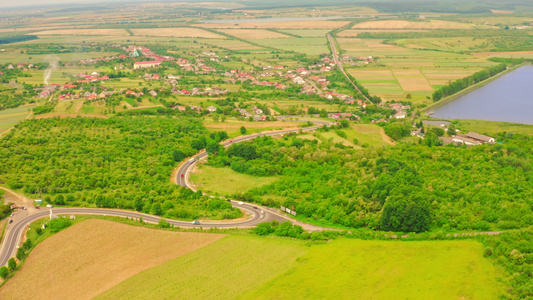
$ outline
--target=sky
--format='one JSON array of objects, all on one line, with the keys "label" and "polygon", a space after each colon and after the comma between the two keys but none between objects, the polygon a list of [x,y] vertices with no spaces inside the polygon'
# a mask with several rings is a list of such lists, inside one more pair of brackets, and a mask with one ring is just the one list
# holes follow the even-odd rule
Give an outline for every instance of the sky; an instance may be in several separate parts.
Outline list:
[{"label": "sky", "polygon": [[[0,0],[0,8],[5,7],[33,6],[43,6],[63,4],[79,4],[83,3],[87,4],[87,0],[18,0],[14,1],[4,0]],[[104,0],[93,0],[89,2],[92,4],[100,3],[109,2]],[[113,2],[132,2],[127,0],[113,0]]]}]

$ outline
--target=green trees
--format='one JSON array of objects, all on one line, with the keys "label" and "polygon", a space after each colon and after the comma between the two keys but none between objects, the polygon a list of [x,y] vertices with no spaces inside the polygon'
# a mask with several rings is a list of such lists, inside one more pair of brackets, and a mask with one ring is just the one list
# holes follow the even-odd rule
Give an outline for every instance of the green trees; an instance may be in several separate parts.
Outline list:
[{"label": "green trees", "polygon": [[500,64],[489,68],[475,73],[467,77],[454,81],[447,85],[442,87],[438,90],[434,92],[432,97],[434,101],[438,101],[442,98],[456,93],[472,85],[487,79],[505,70],[508,67],[504,64]]},{"label": "green trees", "polygon": [[17,264],[14,258],[10,258],[8,262],[8,266],[9,272],[13,272],[16,268]]},{"label": "green trees", "polygon": [[393,139],[395,140],[399,140],[401,138],[410,134],[410,126],[408,122],[394,122],[392,123],[387,123],[384,127],[385,133]]},{"label": "green trees", "polygon": [[244,135],[244,133],[245,135],[247,131],[245,127],[243,126],[241,126],[240,131],[240,133]]},{"label": "green trees", "polygon": [[82,118],[27,120],[0,140],[0,181],[17,188],[22,188],[30,197],[43,198],[47,203],[59,205],[78,205],[98,207],[128,209],[150,212],[153,204],[158,203],[161,208],[161,215],[170,218],[177,218],[177,210],[162,204],[167,201],[186,210],[186,217],[222,218],[240,212],[231,208],[208,211],[204,209],[208,202],[205,198],[193,195],[184,189],[172,184],[168,179],[177,162],[197,152],[192,146],[193,142],[199,144],[198,148],[203,149],[208,142],[212,148],[217,142],[228,137],[227,132],[217,132],[211,136],[202,125],[199,119],[185,117],[177,119],[164,116],[140,116],[119,116],[106,119]]},{"label": "green trees", "polygon": [[386,231],[415,232],[423,232],[429,230],[432,220],[429,202],[421,195],[413,195],[409,196],[405,195],[396,195],[390,197],[385,203],[380,223],[380,229]]},{"label": "green trees", "polygon": [[[435,142],[429,147],[425,145],[401,144],[387,148],[341,149],[327,141],[318,143],[291,135],[282,140],[265,137],[230,147],[225,155],[210,158],[210,164],[217,166],[229,166],[235,171],[257,176],[279,175],[280,179],[269,185],[253,189],[243,194],[234,194],[234,198],[273,207],[285,206],[295,210],[301,216],[357,228],[362,227],[376,229],[421,232],[429,229],[458,230],[488,230],[521,228],[533,225],[533,190],[527,187],[533,176],[533,169],[529,162],[533,157],[533,138],[523,135],[501,135],[496,138],[505,145],[482,145],[470,148],[451,146],[434,147],[440,142],[432,131]],[[256,154],[247,156],[244,148],[249,148]]]},{"label": "green trees", "polygon": [[1,268],[0,266],[0,276],[2,279],[6,279],[9,274],[9,271],[7,267],[6,266],[2,266]]}]

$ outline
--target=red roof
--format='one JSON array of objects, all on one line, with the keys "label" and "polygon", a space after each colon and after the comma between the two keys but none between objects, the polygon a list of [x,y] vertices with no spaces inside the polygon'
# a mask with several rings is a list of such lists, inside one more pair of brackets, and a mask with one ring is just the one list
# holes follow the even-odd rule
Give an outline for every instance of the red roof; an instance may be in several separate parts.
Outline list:
[{"label": "red roof", "polygon": [[134,65],[139,65],[152,64],[156,64],[156,63],[160,64],[162,62],[160,61],[145,61],[141,62],[135,62]]}]

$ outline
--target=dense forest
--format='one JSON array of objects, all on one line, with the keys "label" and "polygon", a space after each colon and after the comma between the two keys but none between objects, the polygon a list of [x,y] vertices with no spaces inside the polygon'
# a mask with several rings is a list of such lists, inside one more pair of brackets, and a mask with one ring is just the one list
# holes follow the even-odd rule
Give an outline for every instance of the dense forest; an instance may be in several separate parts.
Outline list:
[{"label": "dense forest", "polygon": [[6,183],[11,189],[20,190],[30,197],[43,197],[45,201],[56,205],[85,206],[132,209],[172,218],[195,219],[202,217],[211,218],[235,218],[241,215],[240,211],[232,208],[229,202],[219,199],[212,199],[173,184],[169,180],[172,169],[188,156],[197,152],[191,145],[192,141],[205,136],[207,132],[198,119],[165,117],[139,116],[137,117],[115,117],[107,119],[89,118],[79,118],[26,120],[0,140],[0,181]]},{"label": "dense forest", "polygon": [[375,229],[410,232],[418,232],[441,229],[446,231],[512,229],[533,225],[533,191],[530,186],[533,181],[533,168],[531,162],[533,155],[533,139],[527,136],[510,134],[500,134],[497,139],[504,144],[484,145],[469,148],[450,145],[437,147],[423,145],[405,144],[387,148],[370,148],[359,150],[347,148],[341,144],[304,140],[295,136],[277,140],[265,137],[246,143],[236,144],[210,158],[210,164],[221,167],[227,166],[238,172],[259,176],[280,175],[281,179],[269,185],[253,189],[244,194],[232,195],[237,198],[274,207],[282,205],[296,211],[298,215],[355,228],[364,227]]}]

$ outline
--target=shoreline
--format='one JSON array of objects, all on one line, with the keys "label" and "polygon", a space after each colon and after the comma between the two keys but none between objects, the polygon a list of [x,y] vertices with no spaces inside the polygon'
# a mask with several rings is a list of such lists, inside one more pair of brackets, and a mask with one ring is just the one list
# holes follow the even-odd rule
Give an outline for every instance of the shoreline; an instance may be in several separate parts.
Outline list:
[{"label": "shoreline", "polygon": [[524,62],[520,64],[515,66],[514,66],[495,75],[487,79],[477,83],[462,90],[454,94],[441,99],[441,100],[433,103],[424,109],[423,112],[427,117],[431,118],[431,112],[436,109],[446,104],[456,100],[461,97],[473,91],[478,89],[499,78],[504,75],[516,70],[517,69],[526,65],[531,65],[531,62]]}]

